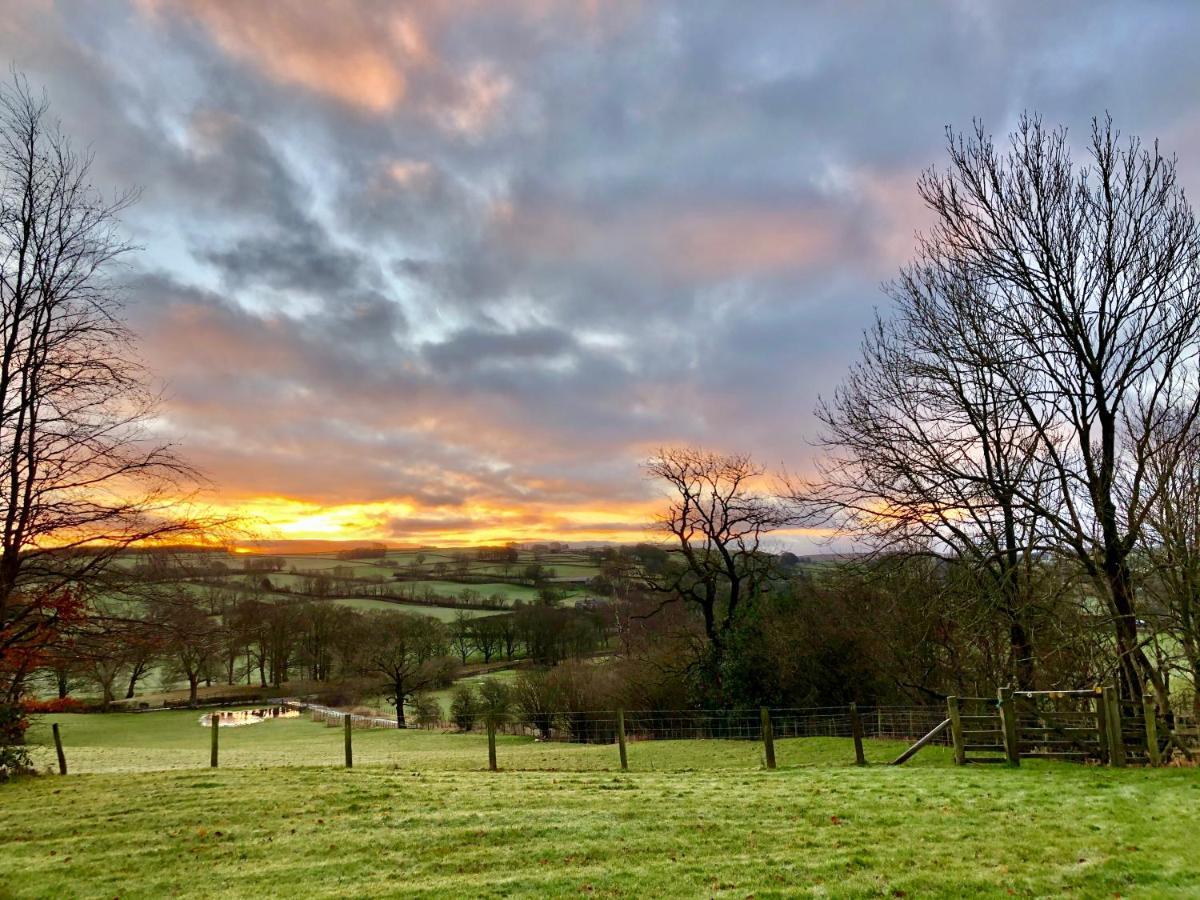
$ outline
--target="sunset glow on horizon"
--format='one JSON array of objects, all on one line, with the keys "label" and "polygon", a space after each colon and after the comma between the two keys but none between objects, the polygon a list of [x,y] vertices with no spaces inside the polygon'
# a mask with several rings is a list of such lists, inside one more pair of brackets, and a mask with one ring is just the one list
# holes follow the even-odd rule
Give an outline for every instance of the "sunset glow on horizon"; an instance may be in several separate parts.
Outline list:
[{"label": "sunset glow on horizon", "polygon": [[302,500],[283,498],[255,498],[229,505],[215,504],[208,508],[213,516],[237,518],[252,535],[239,547],[252,548],[256,541],[339,542],[377,542],[400,546],[486,546],[511,542],[626,543],[660,539],[650,527],[657,508],[653,505],[635,506],[619,509],[582,509],[543,514],[526,509],[499,509],[469,506],[457,511],[468,518],[422,519],[419,532],[405,530],[406,517],[416,511],[406,504],[372,503],[323,506]]}]

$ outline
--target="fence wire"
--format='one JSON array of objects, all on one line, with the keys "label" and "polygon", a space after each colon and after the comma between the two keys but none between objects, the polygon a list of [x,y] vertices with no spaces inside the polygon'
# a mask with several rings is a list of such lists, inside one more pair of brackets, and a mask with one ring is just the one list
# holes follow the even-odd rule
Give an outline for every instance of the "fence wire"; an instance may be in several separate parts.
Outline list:
[{"label": "fence wire", "polygon": [[[759,709],[735,710],[627,710],[623,712],[626,741],[679,740],[762,740],[762,721]],[[512,712],[499,718],[496,724],[498,733],[531,736],[544,741],[599,744],[615,743],[618,738],[618,710]],[[946,718],[943,706],[869,706],[856,709],[864,738],[915,740],[927,734]],[[769,712],[774,738],[811,737],[851,738],[854,732],[853,715],[850,706],[795,708],[770,708]],[[312,721],[341,726],[349,714],[353,728],[398,728],[396,718],[350,714],[327,707],[290,701],[286,704],[307,713]],[[420,721],[409,719],[406,728],[445,731],[459,730],[451,721]],[[938,735],[931,743],[949,744],[948,734]]]}]

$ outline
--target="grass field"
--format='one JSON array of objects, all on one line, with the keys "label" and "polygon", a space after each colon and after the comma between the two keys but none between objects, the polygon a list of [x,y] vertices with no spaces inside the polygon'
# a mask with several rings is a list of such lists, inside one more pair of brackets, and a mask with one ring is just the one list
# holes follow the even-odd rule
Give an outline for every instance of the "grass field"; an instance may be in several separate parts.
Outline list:
[{"label": "grass field", "polygon": [[517,599],[528,601],[536,600],[538,593],[537,589],[526,585],[517,585],[499,582],[479,583],[464,583],[436,580],[423,580],[419,581],[399,583],[393,587],[397,593],[415,591],[418,597],[427,589],[440,596],[456,597],[465,590],[469,590],[484,598],[489,598],[496,593],[505,601],[510,603]]},{"label": "grass field", "polygon": [[[59,716],[70,762],[78,776],[28,778],[0,788],[0,896],[366,896],[773,896],[890,897],[965,896],[1195,897],[1200,891],[1200,772],[1194,769],[1110,770],[1063,764],[954,768],[941,747],[925,751],[904,768],[854,768],[849,743],[836,738],[779,741],[779,771],[762,770],[758,745],[747,742],[656,742],[630,745],[631,772],[620,773],[614,748],[546,745],[513,736],[499,739],[500,773],[487,773],[482,736],[369,730],[355,733],[356,769],[341,769],[341,730],[294,719],[222,731],[222,769],[206,770],[208,738],[194,711],[135,715]],[[884,761],[899,748],[893,742],[867,742],[872,762]],[[31,736],[44,742],[47,723],[42,721]]]},{"label": "grass field", "polygon": [[[444,622],[454,621],[461,608],[437,606],[374,598],[336,598],[329,602],[363,611],[376,611],[401,612],[432,617]],[[474,618],[497,614],[496,610],[469,608],[460,610],[469,618]]]}]

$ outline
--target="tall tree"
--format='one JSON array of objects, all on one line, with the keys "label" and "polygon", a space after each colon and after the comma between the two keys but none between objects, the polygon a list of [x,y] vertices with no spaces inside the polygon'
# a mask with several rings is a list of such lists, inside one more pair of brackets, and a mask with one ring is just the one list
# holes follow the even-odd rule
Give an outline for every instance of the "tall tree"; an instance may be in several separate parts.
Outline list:
[{"label": "tall tree", "polygon": [[78,153],[49,117],[46,99],[35,96],[20,76],[0,90],[0,673],[0,703],[16,702],[23,684],[8,661],[61,622],[61,606],[51,602],[104,568],[114,555],[135,542],[168,536],[185,528],[170,508],[189,472],[146,426],[156,400],[133,350],[132,336],[120,316],[120,301],[106,275],[109,264],[130,249],[119,233],[117,217],[136,197],[129,192],[108,200],[90,183],[90,156]]},{"label": "tall tree", "polygon": [[974,575],[974,591],[985,599],[1010,636],[1008,673],[1025,690],[1035,687],[1034,611],[1039,605],[1034,595],[1046,527],[1039,507],[1024,503],[1023,494],[1036,494],[1049,506],[1055,493],[1046,487],[1050,473],[1034,430],[1008,385],[974,351],[987,340],[972,303],[959,301],[970,296],[973,284],[963,274],[918,260],[888,288],[896,307],[891,319],[878,318],[864,339],[862,356],[834,397],[817,408],[824,429],[820,482],[792,489],[807,507],[882,554],[931,554]]},{"label": "tall tree", "polygon": [[673,541],[671,563],[658,571],[646,570],[646,583],[669,602],[683,602],[700,614],[706,644],[703,655],[708,677],[717,677],[726,639],[744,611],[767,586],[773,558],[760,551],[764,537],[796,520],[789,507],[761,491],[760,481],[767,473],[747,455],[725,455],[694,448],[664,448],[644,464],[647,473],[667,488],[667,508],[659,517],[658,528]]},{"label": "tall tree", "polygon": [[445,629],[442,623],[430,617],[398,612],[382,612],[374,615],[369,648],[367,655],[372,669],[384,678],[387,697],[395,706],[398,728],[406,728],[404,703],[416,694],[430,689],[447,680],[448,670],[447,661],[443,659],[446,641]]},{"label": "tall tree", "polygon": [[1071,556],[1109,610],[1121,683],[1126,696],[1139,697],[1145,685],[1152,685],[1164,707],[1168,701],[1165,683],[1142,647],[1131,558],[1157,489],[1147,467],[1154,453],[1171,460],[1200,412],[1196,378],[1200,337],[1200,230],[1177,179],[1174,161],[1133,139],[1123,141],[1109,120],[1093,122],[1088,163],[1079,166],[1072,158],[1065,129],[1046,129],[1038,117],[1024,116],[1003,150],[978,125],[969,135],[948,134],[949,167],[928,170],[919,182],[919,192],[935,221],[921,241],[917,270],[950,287],[938,299],[971,329],[954,347],[989,378],[1006,407],[1019,411],[1021,431],[1044,475],[1013,482],[1015,504],[1041,522],[1056,551]]},{"label": "tall tree", "polygon": [[[1193,714],[1200,715],[1200,427],[1193,427],[1181,452],[1152,456],[1149,463],[1150,473],[1159,486],[1147,518],[1147,526],[1142,535],[1142,546],[1149,569],[1146,579],[1147,591],[1156,602],[1155,619],[1177,647],[1193,692]],[[1174,426],[1167,429],[1168,440],[1174,440]]]},{"label": "tall tree", "polygon": [[209,614],[200,600],[188,592],[186,583],[164,587],[153,601],[151,614],[161,636],[161,645],[168,672],[187,680],[189,691],[188,705],[197,706],[199,682],[210,677],[220,665],[221,625],[218,619]]}]

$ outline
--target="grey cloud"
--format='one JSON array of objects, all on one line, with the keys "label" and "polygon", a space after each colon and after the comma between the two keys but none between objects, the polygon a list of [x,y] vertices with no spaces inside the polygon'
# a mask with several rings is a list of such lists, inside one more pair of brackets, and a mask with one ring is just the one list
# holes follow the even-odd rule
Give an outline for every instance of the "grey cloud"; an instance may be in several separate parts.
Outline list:
[{"label": "grey cloud", "polygon": [[[153,22],[136,7],[64,2],[39,15],[17,6],[0,36],[0,49],[48,89],[66,128],[97,153],[97,179],[146,188],[128,223],[147,250],[132,286],[131,318],[146,335],[146,352],[169,384],[171,426],[215,476],[239,492],[261,489],[335,503],[406,497],[419,510],[412,522],[469,521],[460,508],[477,499],[547,510],[649,497],[635,463],[651,446],[681,440],[746,450],[799,467],[810,453],[815,395],[831,390],[857,350],[859,336],[923,220],[913,185],[920,169],[943,160],[943,128],[979,117],[998,135],[1027,107],[1081,132],[1090,115],[1111,110],[1120,126],[1178,152],[1185,185],[1200,182],[1199,9],[1184,4],[1030,3],[995,6],[964,3],[601,4],[595,20],[568,6],[486,3],[465,16],[449,5],[406,6],[429,49],[425,64],[405,67],[405,97],[382,113],[266,71],[251,56],[228,53],[206,25],[166,4]],[[454,126],[469,105],[472,71],[502,79],[506,93],[474,129]],[[391,5],[368,4],[354,21],[375,22]]]},{"label": "grey cloud", "polygon": [[514,332],[489,331],[473,327],[456,333],[449,340],[424,346],[424,356],[436,370],[446,370],[500,366],[511,366],[558,360],[572,356],[577,346],[574,337],[559,329],[543,327]]}]

